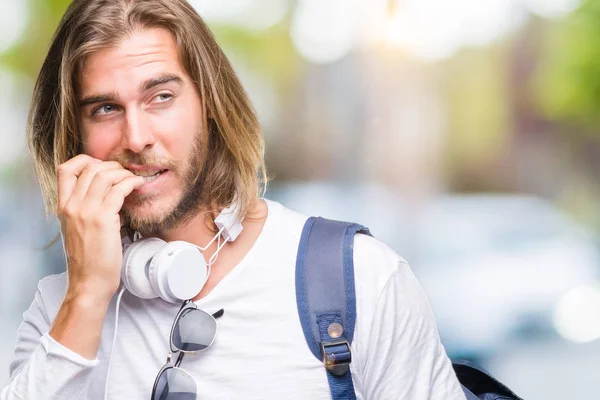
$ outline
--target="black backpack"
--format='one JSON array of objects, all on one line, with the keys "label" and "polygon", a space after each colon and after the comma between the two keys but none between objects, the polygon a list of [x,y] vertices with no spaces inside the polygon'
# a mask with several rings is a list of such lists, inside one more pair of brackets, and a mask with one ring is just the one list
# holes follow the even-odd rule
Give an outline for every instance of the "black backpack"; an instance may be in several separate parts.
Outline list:
[{"label": "black backpack", "polygon": [[[299,315],[302,327],[308,346],[315,357],[324,363],[333,400],[356,399],[349,367],[352,358],[350,345],[353,338],[356,314],[356,304],[354,280],[353,251],[354,235],[358,233],[370,235],[369,229],[357,224],[312,217],[305,223],[298,250],[296,266],[296,295]],[[467,400],[523,400],[508,388],[494,378],[485,370],[467,361],[453,360],[453,368],[462,386]]]}]

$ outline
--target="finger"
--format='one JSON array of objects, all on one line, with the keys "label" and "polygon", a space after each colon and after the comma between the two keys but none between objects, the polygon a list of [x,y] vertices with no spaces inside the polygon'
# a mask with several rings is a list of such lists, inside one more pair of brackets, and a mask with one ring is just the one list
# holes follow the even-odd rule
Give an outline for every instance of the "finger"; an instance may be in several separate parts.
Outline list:
[{"label": "finger", "polygon": [[143,177],[135,176],[126,178],[117,184],[112,186],[105,198],[103,204],[106,211],[117,213],[121,210],[125,199],[133,190],[142,186],[145,181]]},{"label": "finger", "polygon": [[63,210],[70,198],[77,182],[77,178],[87,166],[93,163],[100,163],[101,161],[84,154],[81,154],[60,165],[56,168],[57,178],[58,212],[59,214]]},{"label": "finger", "polygon": [[83,200],[87,204],[97,204],[103,201],[108,192],[113,185],[117,184],[127,178],[136,175],[125,169],[117,169],[113,170],[106,170],[97,172],[94,177]]},{"label": "finger", "polygon": [[[102,171],[121,170],[127,171],[118,162],[112,161],[107,162],[103,162],[96,164],[90,164],[86,166],[78,177],[76,184],[71,195],[71,198],[78,202],[83,200],[85,198],[91,184],[97,174]],[[102,201],[102,197],[98,200]]]}]

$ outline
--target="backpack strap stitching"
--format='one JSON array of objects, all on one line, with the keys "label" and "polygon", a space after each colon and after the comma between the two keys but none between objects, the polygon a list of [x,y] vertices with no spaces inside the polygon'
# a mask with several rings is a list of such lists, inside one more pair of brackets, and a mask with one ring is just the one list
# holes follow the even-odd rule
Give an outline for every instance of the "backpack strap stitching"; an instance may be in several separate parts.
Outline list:
[{"label": "backpack strap stitching", "polygon": [[295,275],[296,281],[296,295],[299,314],[301,324],[305,338],[310,350],[317,359],[320,359],[320,349],[316,345],[319,339],[315,337],[311,328],[310,314],[306,284],[306,256],[308,241],[312,227],[317,218],[311,217],[306,222],[304,226],[299,246],[297,258]]}]

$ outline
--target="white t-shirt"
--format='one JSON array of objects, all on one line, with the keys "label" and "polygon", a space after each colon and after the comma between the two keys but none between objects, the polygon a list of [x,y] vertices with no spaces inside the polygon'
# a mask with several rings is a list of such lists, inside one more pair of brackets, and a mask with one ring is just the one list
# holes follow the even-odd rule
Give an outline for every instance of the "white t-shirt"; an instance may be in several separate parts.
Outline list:
[{"label": "white t-shirt", "polygon": [[[196,302],[198,307],[211,313],[223,308],[225,313],[218,321],[218,334],[212,346],[194,355],[187,353],[181,365],[198,382],[198,399],[331,399],[324,365],[312,355],[306,343],[297,312],[295,288],[295,262],[301,231],[307,217],[290,210],[275,202],[267,201],[269,214],[258,240],[243,260],[204,298]],[[352,352],[351,372],[358,399],[452,400],[465,398],[440,340],[430,304],[407,263],[385,244],[371,237],[356,235],[354,251],[357,316]],[[114,297],[106,317],[97,359],[88,361],[49,337],[48,332],[61,304],[66,288],[65,273],[41,279],[39,289],[19,329],[14,359],[10,366],[11,382],[1,391],[0,400],[25,399],[103,399],[107,364],[114,331],[115,305]],[[125,291],[120,304],[118,336],[114,351],[109,384],[109,399],[149,399],[156,374],[166,361],[170,329],[179,307],[159,299],[142,300]]]}]

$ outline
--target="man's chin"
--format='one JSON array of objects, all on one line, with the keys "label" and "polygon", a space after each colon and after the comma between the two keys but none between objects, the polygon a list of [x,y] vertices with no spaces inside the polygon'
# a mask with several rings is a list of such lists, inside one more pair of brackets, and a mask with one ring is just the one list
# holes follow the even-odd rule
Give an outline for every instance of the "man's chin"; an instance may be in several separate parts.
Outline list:
[{"label": "man's chin", "polygon": [[[151,195],[145,195],[141,196],[135,192],[126,198],[123,208],[123,213],[126,219],[129,223],[130,228],[138,231],[144,236],[156,236],[171,230],[193,218],[201,209],[201,198],[198,194],[200,190],[197,185],[191,184],[187,184],[185,190],[175,190],[167,192],[154,193]],[[178,196],[173,194],[178,192]]]},{"label": "man's chin", "polygon": [[145,201],[135,204],[130,204],[123,208],[123,211],[130,228],[144,234],[155,233],[162,226],[166,216],[168,214],[151,201]]}]

